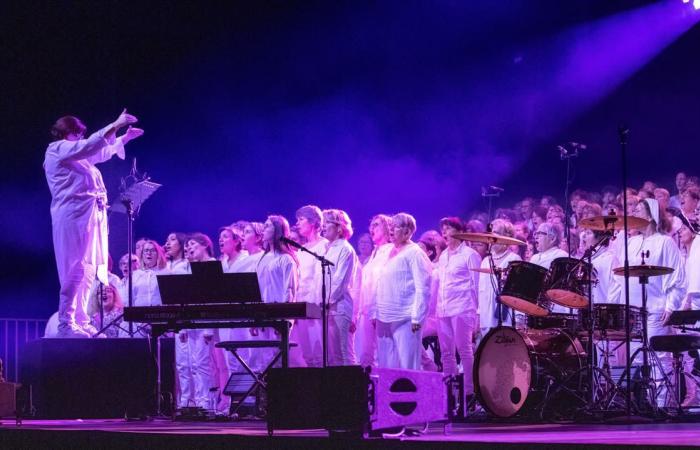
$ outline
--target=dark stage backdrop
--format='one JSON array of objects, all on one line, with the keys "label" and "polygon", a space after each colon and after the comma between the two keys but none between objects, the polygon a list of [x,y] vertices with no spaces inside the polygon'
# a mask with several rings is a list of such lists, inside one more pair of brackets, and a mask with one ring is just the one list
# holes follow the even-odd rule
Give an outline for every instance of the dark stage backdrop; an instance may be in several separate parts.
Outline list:
[{"label": "dark stage backdrop", "polygon": [[[113,199],[134,156],[140,168],[165,186],[145,205],[136,222],[135,234],[163,241],[169,231],[203,231],[214,238],[218,227],[242,218],[262,221],[271,212],[291,217],[298,206],[311,203],[348,210],[358,233],[365,231],[371,214],[407,211],[417,216],[419,231],[436,227],[438,218],[482,208],[481,185],[497,185],[506,189],[499,206],[508,206],[526,194],[562,196],[565,170],[555,146],[568,141],[584,142],[589,147],[575,162],[575,187],[592,189],[621,182],[616,127],[623,120],[631,126],[629,171],[635,187],[648,178],[668,185],[679,168],[698,175],[699,65],[700,29],[689,5],[676,1],[430,1],[422,2],[386,1],[138,2],[106,1],[8,2],[0,19],[0,99],[2,157],[1,200],[2,243],[0,317],[46,317],[56,309],[58,284],[53,258],[48,191],[41,166],[51,124],[61,115],[76,114],[93,130],[111,121],[125,106],[138,117],[147,134],[127,147],[127,161],[113,160],[100,166]],[[116,260],[125,250],[125,217],[114,213],[110,220],[112,253]]]}]

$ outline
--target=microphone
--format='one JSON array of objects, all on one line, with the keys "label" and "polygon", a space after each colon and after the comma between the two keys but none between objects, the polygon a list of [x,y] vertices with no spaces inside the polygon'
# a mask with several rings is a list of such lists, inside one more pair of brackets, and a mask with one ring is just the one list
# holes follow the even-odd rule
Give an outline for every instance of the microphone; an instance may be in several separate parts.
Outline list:
[{"label": "microphone", "polygon": [[488,186],[488,190],[489,189],[495,192],[504,192],[505,190],[505,189],[495,186]]},{"label": "microphone", "polygon": [[291,239],[287,238],[283,236],[283,237],[280,238],[280,241],[295,248],[300,249],[304,248],[302,245]]}]

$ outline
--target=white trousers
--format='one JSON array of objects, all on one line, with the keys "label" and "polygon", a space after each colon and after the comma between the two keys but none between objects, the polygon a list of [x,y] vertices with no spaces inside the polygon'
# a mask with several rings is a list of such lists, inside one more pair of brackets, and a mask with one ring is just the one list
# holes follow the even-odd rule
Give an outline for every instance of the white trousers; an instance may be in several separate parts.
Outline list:
[{"label": "white trousers", "polygon": [[79,260],[69,267],[69,271],[61,276],[61,287],[59,297],[59,305],[58,318],[60,327],[73,326],[74,324],[82,328],[90,323],[90,319],[87,313],[87,309],[92,285],[95,282],[96,272],[95,266]]},{"label": "white trousers", "polygon": [[443,371],[445,374],[456,375],[458,372],[455,350],[459,352],[460,358],[462,363],[464,378],[464,391],[466,395],[473,394],[473,370],[474,356],[473,341],[476,324],[476,314],[470,312],[450,317],[438,318],[438,337],[440,344]]},{"label": "white trousers", "polygon": [[211,410],[215,408],[218,394],[217,390],[218,384],[214,374],[214,363],[212,359],[212,347],[214,343],[213,339],[208,341],[204,337],[205,329],[182,330],[176,337],[176,366],[180,390],[180,396],[178,400],[179,407],[196,406]]},{"label": "white trousers", "polygon": [[406,319],[402,321],[387,323],[376,320],[377,345],[378,367],[387,368],[396,368],[420,370],[421,366],[422,334],[420,329],[415,332],[412,331],[411,319]]},{"label": "white trousers", "polygon": [[371,320],[367,314],[361,313],[358,318],[357,327],[354,338],[356,354],[360,365],[364,367],[368,366],[377,367],[377,335]]},{"label": "white trousers", "polygon": [[290,334],[290,342],[294,342],[298,345],[290,349],[289,358],[290,356],[290,366],[295,367],[321,367],[323,360],[322,337],[322,320],[298,320],[294,325]]},{"label": "white trousers", "polygon": [[356,365],[356,359],[354,350],[353,333],[350,333],[351,319],[343,315],[338,315],[332,314],[328,316],[328,362],[330,366],[351,365]]}]

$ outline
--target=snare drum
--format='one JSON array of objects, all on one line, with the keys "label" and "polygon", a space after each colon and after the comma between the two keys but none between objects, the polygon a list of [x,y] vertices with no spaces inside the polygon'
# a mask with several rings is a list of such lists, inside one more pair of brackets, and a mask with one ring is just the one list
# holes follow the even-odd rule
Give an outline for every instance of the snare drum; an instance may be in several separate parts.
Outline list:
[{"label": "snare drum", "polygon": [[527,328],[533,330],[558,329],[563,329],[575,334],[581,330],[580,320],[578,314],[552,313],[550,311],[550,314],[546,316],[528,316],[527,321]]},{"label": "snare drum", "polygon": [[546,283],[546,294],[548,298],[559,305],[571,308],[583,308],[589,305],[587,287],[590,282],[591,272],[591,266],[586,262],[573,258],[564,257],[554,259],[551,264]]},{"label": "snare drum", "polygon": [[531,315],[540,316],[544,316],[548,314],[549,310],[540,300],[548,270],[535,264],[523,261],[511,261],[508,266],[508,274],[500,297],[502,303],[518,311]]},{"label": "snare drum", "polygon": [[[604,339],[606,340],[621,341],[626,339],[625,305],[621,304],[609,304],[601,303],[593,305],[593,318],[594,338],[600,340]],[[638,339],[642,337],[643,321],[640,307],[630,306],[630,316],[629,321],[631,325],[631,330],[630,337],[633,339]],[[584,333],[588,330],[590,326],[589,313],[588,309],[581,309],[579,313]]]}]

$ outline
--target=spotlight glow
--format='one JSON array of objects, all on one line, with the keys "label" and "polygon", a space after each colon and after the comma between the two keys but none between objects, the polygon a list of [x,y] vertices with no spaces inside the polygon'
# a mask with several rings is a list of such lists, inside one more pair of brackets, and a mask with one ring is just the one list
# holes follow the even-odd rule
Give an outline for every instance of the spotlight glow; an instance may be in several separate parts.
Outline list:
[{"label": "spotlight glow", "polygon": [[699,10],[700,8],[700,0],[693,0],[693,6],[695,10]]}]

